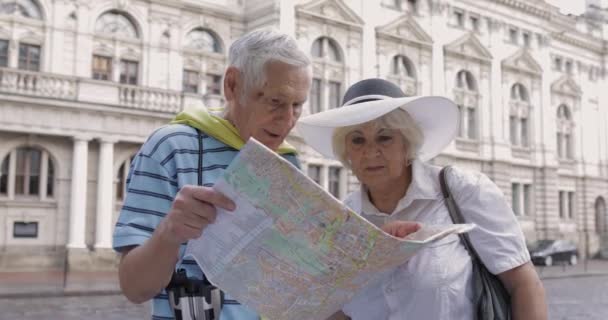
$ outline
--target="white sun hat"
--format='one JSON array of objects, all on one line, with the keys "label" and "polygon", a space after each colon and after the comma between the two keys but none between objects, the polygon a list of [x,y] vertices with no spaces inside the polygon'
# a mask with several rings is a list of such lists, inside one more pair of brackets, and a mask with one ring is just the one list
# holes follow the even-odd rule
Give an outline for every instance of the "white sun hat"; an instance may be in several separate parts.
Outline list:
[{"label": "white sun hat", "polygon": [[457,105],[448,98],[437,96],[419,96],[407,97],[399,87],[389,81],[375,78],[360,81],[352,85],[345,94],[343,106],[301,118],[296,125],[297,130],[304,139],[306,143],[326,157],[337,159],[332,146],[334,131],[337,128],[361,124],[374,120],[398,108],[405,110],[413,119],[423,133],[423,140],[416,156],[422,161],[426,161],[436,156],[456,137],[459,126],[459,111]]}]

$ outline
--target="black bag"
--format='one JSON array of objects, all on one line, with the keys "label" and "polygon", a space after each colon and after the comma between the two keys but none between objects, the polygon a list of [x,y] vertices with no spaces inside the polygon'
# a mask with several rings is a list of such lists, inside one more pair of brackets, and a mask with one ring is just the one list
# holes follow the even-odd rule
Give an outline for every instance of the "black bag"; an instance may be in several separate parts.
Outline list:
[{"label": "black bag", "polygon": [[[481,320],[512,320],[510,296],[500,280],[486,268],[470,241],[468,234],[459,234],[460,239],[471,257],[472,263],[472,270],[474,297],[473,301],[476,306],[476,319]],[[452,168],[449,166],[442,169],[440,173],[440,182],[444,198],[453,223],[466,223],[450,191],[445,177]]]}]

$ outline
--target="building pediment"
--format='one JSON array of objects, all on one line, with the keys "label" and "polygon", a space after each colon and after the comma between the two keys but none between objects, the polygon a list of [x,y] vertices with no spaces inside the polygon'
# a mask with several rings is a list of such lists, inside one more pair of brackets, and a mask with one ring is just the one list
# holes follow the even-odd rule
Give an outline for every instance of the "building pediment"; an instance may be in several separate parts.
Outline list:
[{"label": "building pediment", "polygon": [[361,18],[341,0],[313,0],[313,1],[300,5],[296,6],[296,11],[298,15],[309,16],[326,20],[331,20],[338,23],[353,26],[361,27],[364,23],[363,19]]},{"label": "building pediment", "polygon": [[411,16],[403,16],[385,25],[376,28],[377,35],[381,37],[409,42],[431,46],[433,41],[431,37],[423,29]]},{"label": "building pediment", "polygon": [[504,68],[531,74],[539,76],[542,74],[542,68],[531,55],[526,49],[521,49],[511,56],[506,59],[502,61],[502,67]]},{"label": "building pediment", "polygon": [[565,75],[553,83],[551,87],[552,91],[572,96],[577,96],[577,97],[582,95],[582,91],[579,85],[568,75]]},{"label": "building pediment", "polygon": [[446,45],[444,47],[445,52],[455,55],[461,56],[465,58],[472,58],[486,62],[490,62],[492,58],[491,54],[472,33],[469,33]]}]

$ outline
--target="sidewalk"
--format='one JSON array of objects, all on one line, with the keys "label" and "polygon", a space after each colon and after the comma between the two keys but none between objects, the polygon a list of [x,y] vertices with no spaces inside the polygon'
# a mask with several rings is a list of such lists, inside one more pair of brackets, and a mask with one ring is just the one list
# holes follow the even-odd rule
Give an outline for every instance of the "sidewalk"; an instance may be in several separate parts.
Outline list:
[{"label": "sidewalk", "polygon": [[[117,271],[93,272],[69,272],[65,278],[63,271],[50,271],[48,272],[8,272],[0,273],[0,298],[46,297],[55,296],[111,295],[120,293]],[[541,279],[546,280],[560,278],[608,275],[608,260],[590,260],[586,261],[580,261],[576,266],[560,265],[548,267],[536,266],[537,271]]]},{"label": "sidewalk", "polygon": [[540,266],[536,266],[536,269],[541,279],[552,279],[559,278],[578,277],[593,276],[608,275],[608,260],[591,259],[586,261],[580,261],[576,266],[564,265],[557,265],[549,267]]},{"label": "sidewalk", "polygon": [[64,271],[50,271],[46,272],[0,272],[0,298],[31,297],[64,296],[99,295],[120,294],[117,271],[101,271],[97,272],[75,271],[64,275]]}]

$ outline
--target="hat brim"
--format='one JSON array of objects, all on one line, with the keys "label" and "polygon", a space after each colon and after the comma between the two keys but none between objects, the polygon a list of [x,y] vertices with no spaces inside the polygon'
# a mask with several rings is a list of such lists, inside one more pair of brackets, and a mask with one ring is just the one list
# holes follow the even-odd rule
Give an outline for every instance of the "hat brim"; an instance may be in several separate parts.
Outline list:
[{"label": "hat brim", "polygon": [[439,154],[457,135],[460,119],[457,105],[452,101],[444,97],[436,96],[416,96],[414,97],[391,98],[358,103],[318,113],[301,118],[296,125],[296,129],[303,138],[307,144],[326,157],[337,159],[333,151],[332,140],[335,128],[362,124],[379,118],[399,107],[408,112],[423,133],[423,139],[422,144],[417,154],[419,159],[423,161],[429,160]]}]

